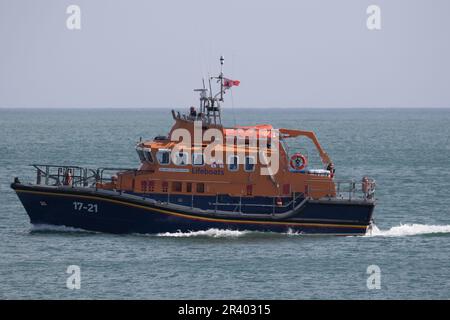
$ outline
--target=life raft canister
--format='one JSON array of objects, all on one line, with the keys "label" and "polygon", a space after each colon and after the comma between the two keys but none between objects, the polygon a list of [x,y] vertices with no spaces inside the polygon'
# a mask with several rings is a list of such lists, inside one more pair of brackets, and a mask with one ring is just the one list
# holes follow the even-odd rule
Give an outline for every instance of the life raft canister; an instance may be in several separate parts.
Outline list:
[{"label": "life raft canister", "polygon": [[303,155],[299,153],[295,153],[295,154],[291,156],[290,162],[290,166],[294,169],[297,170],[301,170],[305,168],[307,164],[307,158]]}]

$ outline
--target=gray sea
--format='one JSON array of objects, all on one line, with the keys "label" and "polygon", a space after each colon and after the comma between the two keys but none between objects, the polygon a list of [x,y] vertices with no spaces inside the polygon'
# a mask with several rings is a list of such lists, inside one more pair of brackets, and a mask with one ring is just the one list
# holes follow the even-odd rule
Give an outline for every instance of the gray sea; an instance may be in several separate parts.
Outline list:
[{"label": "gray sea", "polygon": [[[15,176],[32,181],[35,172],[27,165],[34,163],[69,164],[96,167],[104,166],[127,167],[139,165],[134,146],[140,137],[148,139],[168,132],[172,122],[169,109],[96,109],[90,110],[0,109],[0,298],[7,299],[133,299],[392,299],[450,299],[450,109],[226,109],[223,114],[229,125],[238,124],[270,123],[275,126],[315,131],[322,145],[335,162],[338,178],[360,178],[365,174],[376,179],[378,204],[374,215],[376,227],[372,235],[352,237],[314,236],[218,230],[206,230],[202,232],[152,235],[114,235],[89,232],[62,227],[32,226],[22,206],[9,186]],[[78,265],[81,271],[81,289],[68,289],[66,285],[69,265]],[[379,289],[367,285],[369,270],[379,270]]]}]

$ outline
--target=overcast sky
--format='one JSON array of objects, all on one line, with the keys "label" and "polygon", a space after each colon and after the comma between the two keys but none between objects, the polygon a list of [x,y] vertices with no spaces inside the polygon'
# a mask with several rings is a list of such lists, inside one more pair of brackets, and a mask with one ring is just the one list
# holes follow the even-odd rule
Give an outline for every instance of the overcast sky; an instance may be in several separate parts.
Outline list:
[{"label": "overcast sky", "polygon": [[[234,107],[450,107],[450,1],[446,0],[340,0],[271,0],[167,0],[161,1],[139,0],[0,0],[0,107],[182,107],[196,103],[198,97],[191,90],[201,86],[201,77],[219,72],[218,58],[222,53],[225,57],[225,75],[241,81],[241,85],[233,90]],[[369,31],[366,26],[366,9],[371,3],[381,7],[381,30]],[[66,9],[71,3],[81,7],[81,30],[69,30],[66,26]]]}]

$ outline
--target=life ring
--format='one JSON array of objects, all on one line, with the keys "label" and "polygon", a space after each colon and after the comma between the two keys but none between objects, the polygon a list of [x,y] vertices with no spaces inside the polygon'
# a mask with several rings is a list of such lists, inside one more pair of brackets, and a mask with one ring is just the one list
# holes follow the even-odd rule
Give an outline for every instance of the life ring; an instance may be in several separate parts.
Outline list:
[{"label": "life ring", "polygon": [[299,153],[295,153],[297,154],[292,155],[290,161],[290,166],[295,170],[301,170],[305,168],[307,164],[307,158],[303,155]]}]

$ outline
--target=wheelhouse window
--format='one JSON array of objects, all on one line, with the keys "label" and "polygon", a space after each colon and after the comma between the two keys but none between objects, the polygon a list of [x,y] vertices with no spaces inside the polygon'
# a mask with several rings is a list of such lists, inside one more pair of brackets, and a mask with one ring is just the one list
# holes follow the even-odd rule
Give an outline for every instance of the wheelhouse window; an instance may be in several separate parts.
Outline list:
[{"label": "wheelhouse window", "polygon": [[201,166],[204,165],[204,158],[202,153],[194,153],[193,156],[193,165],[197,166]]},{"label": "wheelhouse window", "polygon": [[151,153],[151,149],[149,148],[144,148],[142,149],[143,151],[143,155],[144,153],[145,160],[151,163],[153,163],[153,158]]},{"label": "wheelhouse window", "polygon": [[205,187],[204,183],[197,183],[196,185],[196,189],[197,193],[204,193],[205,189]]},{"label": "wheelhouse window", "polygon": [[162,183],[162,192],[168,192],[168,182],[164,181]]},{"label": "wheelhouse window", "polygon": [[247,156],[245,159],[245,171],[250,172],[254,171],[255,167],[255,157],[251,156]]},{"label": "wheelhouse window", "polygon": [[184,152],[180,152],[176,154],[175,159],[175,164],[181,166],[183,166],[189,164],[188,161],[188,153]]},{"label": "wheelhouse window", "polygon": [[186,192],[188,192],[188,193],[192,192],[192,184],[191,182],[187,182],[186,185]]},{"label": "wheelhouse window", "polygon": [[144,149],[140,147],[136,147],[136,151],[138,155],[141,162],[145,162],[146,160],[143,150]]},{"label": "wheelhouse window", "polygon": [[237,171],[238,169],[238,161],[239,157],[235,155],[229,157],[228,167],[229,171]]},{"label": "wheelhouse window", "polygon": [[163,165],[166,165],[170,163],[170,150],[168,149],[159,149],[156,155],[158,162]]}]

